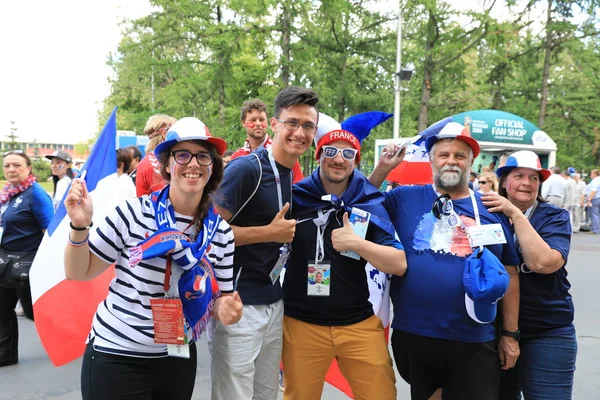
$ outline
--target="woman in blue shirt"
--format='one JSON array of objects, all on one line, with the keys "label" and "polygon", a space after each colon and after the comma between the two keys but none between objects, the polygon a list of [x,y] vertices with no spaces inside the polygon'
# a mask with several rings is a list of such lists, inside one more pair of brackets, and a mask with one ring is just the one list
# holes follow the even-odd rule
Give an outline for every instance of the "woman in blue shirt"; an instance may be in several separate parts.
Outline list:
[{"label": "woman in blue shirt", "polygon": [[[53,208],[51,198],[36,181],[32,173],[31,159],[21,150],[16,150],[5,153],[3,163],[4,173],[7,183],[0,191],[0,230],[2,258],[6,259],[6,252],[15,253],[30,253],[35,254],[43,238],[44,232],[53,217]],[[15,307],[19,298],[27,318],[33,319],[33,313],[30,288],[28,279],[24,279],[19,283],[8,278],[11,272],[5,262],[0,267],[0,366],[16,364],[18,360],[18,328]]]},{"label": "woman in blue shirt", "polygon": [[520,292],[519,331],[513,332],[502,331],[503,335],[520,338],[520,357],[514,369],[503,371],[499,400],[520,399],[522,392],[526,400],[548,399],[559,400],[571,400],[577,348],[574,324],[574,308],[569,290],[571,286],[567,278],[566,265],[570,248],[571,228],[568,212],[545,202],[541,196],[541,185],[551,174],[550,170],[543,169],[536,154],[530,151],[520,151],[510,155],[505,166],[496,170],[500,180],[499,196],[493,194],[482,196],[483,203],[493,212],[502,212],[511,219],[519,258]]}]

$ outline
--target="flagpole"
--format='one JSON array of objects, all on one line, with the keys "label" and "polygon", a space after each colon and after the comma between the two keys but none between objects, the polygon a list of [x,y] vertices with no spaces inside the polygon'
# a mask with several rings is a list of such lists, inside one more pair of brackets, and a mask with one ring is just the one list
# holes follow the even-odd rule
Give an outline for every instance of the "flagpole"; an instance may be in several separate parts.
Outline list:
[{"label": "flagpole", "polygon": [[395,92],[394,115],[393,134],[393,138],[395,139],[399,138],[400,124],[400,103],[401,81],[401,49],[402,27],[401,3],[399,0],[398,13],[397,42],[396,68],[395,79]]}]

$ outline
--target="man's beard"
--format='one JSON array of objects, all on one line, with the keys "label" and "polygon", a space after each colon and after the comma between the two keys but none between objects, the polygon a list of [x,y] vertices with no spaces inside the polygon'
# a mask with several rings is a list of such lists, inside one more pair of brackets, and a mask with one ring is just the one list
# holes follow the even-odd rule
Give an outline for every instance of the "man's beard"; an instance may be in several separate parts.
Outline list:
[{"label": "man's beard", "polygon": [[[433,167],[433,175],[436,186],[447,191],[455,191],[467,187],[468,185],[469,171],[462,171],[459,167],[455,166],[444,166],[438,170]],[[458,174],[451,172],[450,171],[458,172]]]},{"label": "man's beard", "polygon": [[247,130],[247,136],[251,137],[252,139],[259,140],[264,140],[265,137],[267,133],[266,130],[263,130],[260,134],[259,132],[255,132],[253,128],[252,130]]}]

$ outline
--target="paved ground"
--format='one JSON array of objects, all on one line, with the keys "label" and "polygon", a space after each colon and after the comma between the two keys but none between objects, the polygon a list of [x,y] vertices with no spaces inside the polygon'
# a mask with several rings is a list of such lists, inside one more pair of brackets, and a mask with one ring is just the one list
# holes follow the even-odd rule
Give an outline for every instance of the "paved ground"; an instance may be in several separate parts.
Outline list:
[{"label": "paved ground", "polygon": [[[571,254],[568,268],[576,310],[576,324],[579,348],[573,399],[578,400],[598,400],[600,395],[600,321],[597,304],[600,300],[600,236],[581,233],[573,237]],[[79,384],[80,360],[59,368],[53,367],[47,358],[38,338],[33,323],[20,318],[20,364],[13,366],[0,368],[0,399],[23,400],[45,399],[60,400],[71,400],[80,399]],[[196,387],[193,400],[209,400],[207,389],[209,385],[209,361],[205,340],[199,344],[198,374],[196,381]],[[329,386],[324,389],[322,400],[342,400],[348,398],[336,389]],[[398,378],[398,399],[407,400],[409,396],[408,386]]]}]

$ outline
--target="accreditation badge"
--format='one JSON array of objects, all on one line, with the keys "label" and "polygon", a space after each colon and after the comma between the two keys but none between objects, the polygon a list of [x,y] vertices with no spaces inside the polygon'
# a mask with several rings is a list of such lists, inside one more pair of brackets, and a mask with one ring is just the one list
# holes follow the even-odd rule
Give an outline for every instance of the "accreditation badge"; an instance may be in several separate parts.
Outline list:
[{"label": "accreditation badge", "polygon": [[482,246],[499,244],[503,244],[507,243],[507,241],[501,224],[491,224],[487,225],[481,225],[471,226],[466,228],[468,232],[472,242],[472,246],[477,247]]},{"label": "accreditation badge", "polygon": [[325,263],[312,263],[308,264],[307,287],[307,296],[330,296],[331,279],[330,270],[332,265]]},{"label": "accreditation badge", "polygon": [[279,250],[280,254],[278,259],[275,265],[269,275],[273,285],[275,285],[279,280],[280,274],[281,276],[282,271],[286,264],[291,252],[291,247],[289,244],[285,244]]}]

